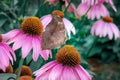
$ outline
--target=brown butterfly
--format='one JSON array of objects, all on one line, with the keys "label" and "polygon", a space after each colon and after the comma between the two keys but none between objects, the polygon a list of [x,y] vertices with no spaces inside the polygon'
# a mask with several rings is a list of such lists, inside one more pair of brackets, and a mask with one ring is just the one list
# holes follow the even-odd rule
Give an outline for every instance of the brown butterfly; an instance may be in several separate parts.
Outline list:
[{"label": "brown butterfly", "polygon": [[65,27],[63,23],[62,19],[59,15],[55,14],[53,16],[52,14],[52,19],[50,23],[46,26],[45,30],[42,35],[42,46],[41,46],[43,50],[48,49],[52,49],[61,45],[65,43],[66,35]]}]

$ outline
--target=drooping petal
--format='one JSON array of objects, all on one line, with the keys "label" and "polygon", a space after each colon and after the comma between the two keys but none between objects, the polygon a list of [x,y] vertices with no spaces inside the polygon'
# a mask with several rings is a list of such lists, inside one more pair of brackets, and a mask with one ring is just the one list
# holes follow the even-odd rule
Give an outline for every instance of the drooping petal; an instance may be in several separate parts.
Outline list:
[{"label": "drooping petal", "polygon": [[1,59],[3,64],[7,67],[9,64],[9,60],[7,55],[6,55],[4,50],[0,48],[1,54],[0,52],[1,56],[0,59]]},{"label": "drooping petal", "polygon": [[104,16],[109,16],[109,12],[107,8],[102,4],[100,6],[101,11],[100,9],[101,13],[101,14],[104,18]]},{"label": "drooping petal", "polygon": [[16,38],[15,40],[12,48],[14,49],[12,50],[16,50],[20,48],[21,46],[22,48],[22,43],[25,38],[24,34],[19,34]]},{"label": "drooping petal", "polygon": [[103,29],[103,37],[107,36],[107,29],[108,31],[107,27],[107,23],[105,23]]},{"label": "drooping petal", "polygon": [[20,30],[19,29],[15,29],[13,30],[12,30],[5,34],[2,34],[3,41],[4,39],[5,41],[16,36],[18,33],[19,35]]},{"label": "drooping petal", "polygon": [[82,80],[91,80],[92,78],[90,74],[80,65],[76,66],[75,68],[78,74],[81,79]]},{"label": "drooping petal", "polygon": [[96,23],[98,23],[98,26],[96,26],[97,28],[96,27],[96,32],[95,32],[97,36],[100,36],[102,27],[103,27],[103,22],[100,21]]},{"label": "drooping petal", "polygon": [[93,5],[90,9],[87,15],[88,15],[88,19],[92,19],[93,20],[95,18],[99,19],[101,16],[109,16],[109,12],[105,6],[104,7],[103,3],[98,3],[100,4]]},{"label": "drooping petal", "polygon": [[63,18],[63,22],[65,26],[65,28],[68,34],[69,39],[70,37],[70,32],[72,31],[73,34],[77,33],[76,32],[74,25],[68,20],[65,18]]},{"label": "drooping petal", "polygon": [[109,27],[108,30],[108,36],[111,41],[113,37],[113,35],[112,29],[109,25],[109,22],[107,25]]},{"label": "drooping petal", "polygon": [[[9,48],[4,45],[6,44],[3,44],[0,48],[2,49],[4,54],[6,54],[6,57],[11,60],[11,61],[13,65],[13,59],[9,51]],[[14,53],[14,55],[15,55],[15,54]],[[6,59],[6,61],[7,61],[7,60]],[[9,63],[9,60],[8,61]]]},{"label": "drooping petal", "polygon": [[42,17],[41,16],[41,21],[43,25],[44,29],[45,29],[48,24],[49,24],[52,19],[52,16],[50,14]]},{"label": "drooping petal", "polygon": [[32,48],[32,37],[28,35],[26,35],[26,36],[22,43],[22,58],[25,58],[29,53]]},{"label": "drooping petal", "polygon": [[58,63],[56,61],[52,61],[48,63],[43,66],[38,70],[33,73],[34,74],[36,75],[34,76],[40,76],[41,75],[46,71],[50,69],[56,65]]},{"label": "drooping petal", "polygon": [[41,75],[36,77],[35,80],[49,80],[48,77],[50,73],[51,70],[49,70],[45,72]]},{"label": "drooping petal", "polygon": [[115,12],[117,12],[117,10],[112,0],[105,0],[108,4],[109,2]]},{"label": "drooping petal", "polygon": [[115,39],[115,40],[120,37],[120,33],[118,28],[115,24],[111,23],[110,22],[110,26],[113,32]]},{"label": "drooping petal", "polygon": [[76,78],[78,78],[74,73],[72,69],[72,67],[66,66],[64,66],[63,72],[61,76],[61,80],[79,80]]},{"label": "drooping petal", "polygon": [[59,80],[62,74],[63,67],[62,64],[56,64],[58,65],[54,66],[54,68],[52,68],[51,72],[50,70],[49,78],[47,79],[52,80]]},{"label": "drooping petal", "polygon": [[5,72],[6,70],[6,66],[4,66],[0,61],[0,69],[4,70],[2,71]]},{"label": "drooping petal", "polygon": [[40,45],[41,45],[38,37],[34,36],[36,37],[33,37],[32,43],[33,49],[33,55],[32,56],[34,61],[38,61],[37,60],[39,56],[40,51],[41,53],[40,49]]},{"label": "drooping petal", "polygon": [[98,21],[94,23],[91,29],[91,33],[92,35],[96,34],[96,30],[98,25],[99,25]]},{"label": "drooping petal", "polygon": [[87,11],[89,9],[89,5],[86,3],[82,3],[78,6],[77,10],[79,15],[84,15]]},{"label": "drooping petal", "polygon": [[44,60],[48,60],[49,54],[52,52],[49,50],[42,50],[40,54],[44,59]]}]

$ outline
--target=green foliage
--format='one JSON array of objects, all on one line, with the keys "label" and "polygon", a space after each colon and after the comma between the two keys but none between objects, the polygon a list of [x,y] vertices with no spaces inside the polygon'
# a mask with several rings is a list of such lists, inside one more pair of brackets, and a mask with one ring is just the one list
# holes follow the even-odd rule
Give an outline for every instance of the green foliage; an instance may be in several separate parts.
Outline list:
[{"label": "green foliage", "polygon": [[15,74],[3,73],[4,74],[0,74],[0,80],[15,80],[16,76]]}]

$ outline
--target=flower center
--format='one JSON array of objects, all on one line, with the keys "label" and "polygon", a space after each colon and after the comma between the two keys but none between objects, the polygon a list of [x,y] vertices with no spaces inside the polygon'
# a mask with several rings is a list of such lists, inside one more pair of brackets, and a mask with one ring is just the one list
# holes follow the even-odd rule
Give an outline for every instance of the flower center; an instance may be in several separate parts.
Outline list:
[{"label": "flower center", "polygon": [[65,46],[59,50],[58,51],[56,55],[56,60],[64,65],[73,66],[75,66],[81,63],[80,55],[77,49],[72,46],[68,45]]},{"label": "flower center", "polygon": [[2,35],[0,33],[0,42],[2,42]]},{"label": "flower center", "polygon": [[62,19],[64,17],[64,13],[63,12],[58,10],[54,10],[52,13],[52,15],[56,14],[60,16]]},{"label": "flower center", "polygon": [[103,21],[108,22],[113,22],[113,18],[108,16],[104,17],[103,16]]},{"label": "flower center", "polygon": [[[29,68],[31,67],[25,66],[23,64],[20,76],[26,76],[24,75],[32,76],[32,70]],[[15,74],[18,74],[18,69],[16,69]]]},{"label": "flower center", "polygon": [[38,17],[37,17],[31,16],[33,17],[29,17],[24,20],[21,26],[22,31],[25,33],[27,33],[33,35],[42,35],[43,30],[43,26],[42,23]]},{"label": "flower center", "polygon": [[35,80],[30,76],[22,76],[17,79],[18,80]]}]

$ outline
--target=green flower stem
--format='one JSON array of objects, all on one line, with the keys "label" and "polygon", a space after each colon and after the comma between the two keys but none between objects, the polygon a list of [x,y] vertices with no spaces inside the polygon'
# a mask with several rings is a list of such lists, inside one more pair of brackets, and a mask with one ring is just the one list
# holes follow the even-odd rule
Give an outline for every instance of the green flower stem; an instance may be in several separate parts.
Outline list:
[{"label": "green flower stem", "polygon": [[72,2],[72,0],[69,1],[71,2],[69,2],[67,7],[65,8],[64,13],[66,13],[69,7]]},{"label": "green flower stem", "polygon": [[95,46],[99,38],[97,36],[96,38],[95,36],[94,41],[91,45],[86,54],[86,60],[87,58],[88,56],[89,58],[89,55],[92,50]]},{"label": "green flower stem", "polygon": [[21,57],[18,69],[17,79],[16,77],[17,80],[20,76],[22,67],[24,61],[25,60]]}]

